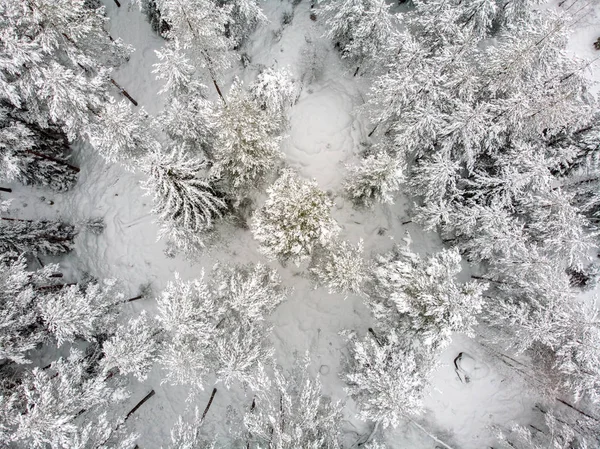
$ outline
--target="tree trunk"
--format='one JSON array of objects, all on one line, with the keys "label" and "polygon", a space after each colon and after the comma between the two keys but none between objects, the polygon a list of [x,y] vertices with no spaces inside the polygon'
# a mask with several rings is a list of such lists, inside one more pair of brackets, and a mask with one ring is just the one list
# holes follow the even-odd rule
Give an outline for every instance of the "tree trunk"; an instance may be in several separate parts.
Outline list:
[{"label": "tree trunk", "polygon": [[24,219],[20,219],[5,217],[0,217],[1,220],[10,221],[31,222],[30,223],[35,221],[33,220]]},{"label": "tree trunk", "polygon": [[584,416],[593,420],[597,422],[600,422],[600,420],[592,416],[572,405],[561,399],[557,398],[556,399],[557,401],[578,412]]},{"label": "tree trunk", "polygon": [[56,158],[54,158],[32,150],[26,150],[26,153],[31,154],[43,159],[49,160],[54,162],[68,167],[74,171],[74,172],[79,173],[80,169],[66,162]]},{"label": "tree trunk", "polygon": [[223,96],[218,84],[217,85],[217,81],[213,78],[213,82],[218,94],[220,97],[223,103],[226,104],[226,102],[224,96]]},{"label": "tree trunk", "polygon": [[12,189],[10,188],[8,188],[0,187],[0,191],[8,193],[12,193]]},{"label": "tree trunk", "polygon": [[152,389],[137,405],[132,408],[126,416],[124,421],[126,421],[149,399],[155,394],[155,391]]},{"label": "tree trunk", "polygon": [[37,287],[36,290],[39,291],[58,290],[63,288],[73,286],[78,284],[76,283],[65,283],[61,284],[51,285]]},{"label": "tree trunk", "polygon": [[374,328],[370,328],[372,327],[368,328],[369,333],[372,335],[377,344],[381,347],[383,347],[383,345],[381,341],[379,339],[377,335],[373,329]]},{"label": "tree trunk", "polygon": [[122,95],[126,97],[134,106],[138,106],[138,102],[130,96],[130,94],[123,88],[113,79],[111,78],[110,80],[113,85],[115,85]]},{"label": "tree trunk", "polygon": [[361,66],[358,66],[355,71],[353,77],[356,77],[359,71],[360,67]]},{"label": "tree trunk", "polygon": [[217,388],[214,388],[211,395],[209,400],[204,410],[200,421],[203,422],[212,404],[214,398],[217,392]]},{"label": "tree trunk", "polygon": [[[250,408],[250,412],[253,412],[255,408],[256,403],[255,401],[255,397],[254,397]],[[250,433],[248,433],[246,447],[246,449],[250,449],[250,442],[249,440],[251,436]]]},{"label": "tree trunk", "polygon": [[502,285],[508,285],[508,283],[506,282],[498,281],[488,278],[480,276],[473,275],[469,276],[473,279]]},{"label": "tree trunk", "polygon": [[131,302],[144,298],[144,296],[142,295],[138,295],[138,296],[130,298],[124,301],[125,302]]},{"label": "tree trunk", "polygon": [[368,137],[370,137],[374,134],[377,129],[379,125],[379,122],[372,130],[368,135]]},{"label": "tree trunk", "polygon": [[114,1],[117,6],[117,7],[121,7],[121,5],[119,1],[118,0],[114,0]]},{"label": "tree trunk", "polygon": [[280,429],[283,435],[284,425],[285,421],[284,420],[283,400],[283,397],[284,396],[280,395]]}]

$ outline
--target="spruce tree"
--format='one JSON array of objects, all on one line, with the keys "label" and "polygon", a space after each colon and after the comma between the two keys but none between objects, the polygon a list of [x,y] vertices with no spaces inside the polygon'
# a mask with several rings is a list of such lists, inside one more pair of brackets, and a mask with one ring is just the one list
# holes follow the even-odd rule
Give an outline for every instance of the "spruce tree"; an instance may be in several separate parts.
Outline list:
[{"label": "spruce tree", "polygon": [[308,369],[310,361],[307,355],[299,359],[287,377],[280,369],[275,369],[271,379],[265,378],[263,387],[256,397],[256,407],[245,414],[244,423],[248,433],[247,447],[254,449],[262,448],[265,444],[278,449],[306,448],[311,449],[339,449],[341,445],[341,432],[339,424],[342,418],[341,404],[333,402],[322,394],[320,380],[311,378]]},{"label": "spruce tree", "polygon": [[40,287],[53,285],[52,275],[58,270],[58,266],[51,264],[35,271],[28,271],[25,256],[18,256],[14,253],[6,252],[0,256],[0,361],[7,360],[21,364],[30,362],[27,357],[27,352],[33,349],[47,338],[47,334],[40,322],[39,312],[36,306],[40,293],[36,290]]},{"label": "spruce tree", "polygon": [[253,217],[251,227],[254,237],[260,244],[260,249],[267,257],[284,261],[289,260],[297,264],[309,258],[316,246],[327,246],[339,232],[340,228],[336,221],[331,217],[330,212],[333,203],[326,193],[318,188],[316,181],[301,180],[298,175],[291,170],[285,169],[278,180],[267,190],[269,197],[261,209],[257,211]]},{"label": "spruce tree", "polygon": [[161,13],[161,17],[169,26],[166,36],[191,54],[192,65],[206,69],[219,95],[223,100],[223,94],[218,83],[219,75],[230,66],[232,57],[230,50],[233,46],[231,39],[225,36],[225,27],[229,21],[232,7],[228,5],[218,5],[210,0],[156,0],[156,5]]},{"label": "spruce tree", "polygon": [[67,223],[48,221],[34,221],[6,218],[0,218],[0,251],[5,252],[9,252],[26,253],[34,255],[56,255],[68,252],[73,249],[74,244],[73,240],[77,233],[75,227]]},{"label": "spruce tree", "polygon": [[106,20],[103,7],[90,8],[81,0],[28,0],[23,2],[5,2],[2,6],[2,15],[4,19],[0,25],[10,44],[3,46],[2,51],[4,63],[1,68],[0,87],[2,99],[17,108],[27,111],[27,121],[45,128],[51,123],[61,127],[70,140],[80,137],[86,137],[88,125],[98,122],[98,114],[108,97],[111,68],[123,61],[130,50],[119,39],[113,40],[104,28]]},{"label": "spruce tree", "polygon": [[18,181],[26,185],[32,185],[48,187],[56,191],[64,191],[70,189],[76,181],[79,169],[68,162],[66,158],[69,152],[68,144],[66,137],[58,127],[54,126],[46,128],[42,128],[37,125],[29,123],[21,117],[21,113],[16,108],[0,108],[0,172],[3,180],[7,182]]},{"label": "spruce tree", "polygon": [[349,196],[356,204],[369,207],[376,202],[387,203],[393,203],[393,194],[399,190],[404,177],[404,168],[398,159],[390,156],[384,152],[380,152],[376,154],[368,156],[362,160],[360,166],[348,167],[348,172],[345,183],[345,189]]},{"label": "spruce tree", "polygon": [[235,81],[227,97],[227,102],[218,109],[216,115],[217,138],[215,142],[213,158],[214,164],[211,170],[215,177],[222,178],[227,181],[231,188],[233,195],[238,196],[246,195],[248,190],[259,186],[283,156],[279,148],[281,139],[278,135],[278,124],[264,111],[259,106],[244,89],[242,83]]},{"label": "spruce tree", "polygon": [[60,449],[67,447],[115,447],[119,449],[128,449],[133,446],[136,436],[125,434],[118,421],[107,417],[107,410],[127,398],[127,393],[123,388],[113,385],[105,378],[89,372],[89,363],[81,352],[73,350],[67,359],[60,358],[47,369],[34,368],[24,373],[21,380],[12,392],[3,392],[7,399],[0,402],[0,414],[7,419],[2,430],[7,437],[4,441],[39,449],[45,448]]},{"label": "spruce tree", "polygon": [[167,371],[166,379],[173,384],[192,386],[192,393],[203,387],[207,374],[212,372],[228,389],[235,381],[253,389],[260,381],[260,367],[271,359],[273,351],[267,339],[271,329],[265,319],[286,296],[277,273],[261,265],[244,267],[216,266],[213,272],[213,279],[205,280],[201,278],[186,282],[177,277],[169,284],[158,300],[159,308],[158,322],[164,336],[164,345],[158,359]]},{"label": "spruce tree", "polygon": [[115,280],[105,280],[101,283],[91,282],[82,288],[78,285],[68,286],[56,292],[51,292],[42,296],[38,301],[39,312],[42,320],[49,331],[55,338],[59,346],[66,342],[72,342],[77,338],[82,338],[89,341],[102,334],[109,334],[113,332],[120,306],[124,301],[124,295],[118,289]]},{"label": "spruce tree", "polygon": [[422,400],[434,366],[429,354],[420,352],[406,346],[397,334],[392,331],[383,335],[370,335],[361,339],[354,333],[349,334],[349,356],[344,379],[348,385],[347,392],[355,400],[359,407],[359,417],[363,420],[379,422],[385,428],[389,426],[396,427],[405,419],[419,414],[423,409]]},{"label": "spruce tree", "polygon": [[144,159],[142,169],[150,177],[141,184],[153,198],[154,202],[153,212],[157,215],[160,226],[159,238],[166,237],[178,248],[187,253],[193,253],[204,246],[201,234],[211,229],[215,219],[222,217],[227,207],[222,195],[213,186],[208,178],[202,177],[202,171],[206,172],[206,163],[187,154],[184,148],[175,148],[168,152],[159,151],[151,153]]},{"label": "spruce tree", "polygon": [[353,60],[358,66],[355,71],[355,76],[362,65],[367,65],[369,69],[373,68],[375,62],[384,56],[388,48],[392,47],[396,38],[396,22],[395,17],[390,11],[391,5],[382,0],[334,0],[325,4],[323,10],[327,27],[326,37],[330,38],[340,48],[342,57]]},{"label": "spruce tree", "polygon": [[477,315],[481,313],[484,301],[481,295],[487,286],[476,281],[461,284],[456,281],[456,277],[461,270],[461,258],[458,250],[443,250],[427,258],[423,259],[408,248],[397,247],[395,251],[376,258],[372,274],[370,301],[376,317],[389,328],[415,335],[426,347],[436,350],[449,345],[453,332],[460,332],[472,336],[474,327],[477,323]]}]

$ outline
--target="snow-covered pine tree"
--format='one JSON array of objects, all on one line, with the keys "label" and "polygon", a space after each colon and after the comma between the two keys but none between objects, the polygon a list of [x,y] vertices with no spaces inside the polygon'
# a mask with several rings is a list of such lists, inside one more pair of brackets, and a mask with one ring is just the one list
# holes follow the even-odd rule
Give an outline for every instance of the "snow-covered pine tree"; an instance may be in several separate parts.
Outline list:
[{"label": "snow-covered pine tree", "polygon": [[484,301],[482,294],[488,285],[474,281],[458,284],[456,277],[461,270],[461,257],[457,249],[443,250],[424,259],[407,248],[397,247],[394,251],[377,257],[372,272],[370,291],[371,305],[376,317],[388,328],[414,333],[426,347],[435,350],[442,348],[449,344],[453,333],[460,332],[469,335],[473,333],[473,328],[477,323],[477,316],[481,313]]},{"label": "snow-covered pine tree", "polygon": [[14,253],[4,252],[0,257],[0,361],[7,360],[17,363],[29,363],[26,353],[45,340],[46,335],[39,323],[39,315],[36,305],[38,295],[36,287],[52,285],[52,274],[58,272],[58,266],[50,264],[37,271],[27,271],[27,265],[24,256],[18,256]]},{"label": "snow-covered pine tree", "polygon": [[204,246],[201,234],[212,228],[215,219],[222,217],[227,207],[222,195],[211,184],[208,178],[202,177],[201,173],[206,171],[206,162],[188,155],[185,148],[179,147],[166,152],[161,151],[150,153],[143,161],[142,170],[148,175],[148,179],[142,182],[142,186],[153,197],[154,203],[153,211],[157,216],[160,225],[159,238],[166,237],[179,249],[187,253],[193,253]]},{"label": "snow-covered pine tree", "polygon": [[146,315],[144,310],[140,315],[129,320],[124,324],[119,324],[114,333],[102,346],[104,356],[100,361],[105,374],[116,370],[122,375],[132,374],[140,381],[144,381],[153,365],[160,349],[160,332],[155,322]]},{"label": "snow-covered pine tree", "polygon": [[119,289],[115,280],[105,280],[101,283],[91,282],[82,288],[78,285],[67,286],[56,292],[47,293],[40,297],[37,305],[42,321],[49,331],[56,339],[59,346],[66,342],[72,342],[77,338],[82,338],[88,341],[103,334],[111,334],[114,329],[120,305],[124,302],[124,295]]},{"label": "snow-covered pine tree", "polygon": [[165,84],[159,93],[168,93],[167,103],[163,111],[157,118],[157,123],[171,139],[187,147],[194,154],[211,153],[208,149],[212,147],[214,132],[213,103],[207,99],[206,88],[198,79],[198,73],[179,43],[176,41],[161,50],[156,52],[160,62],[155,64],[153,72],[159,80],[164,80]]},{"label": "snow-covered pine tree", "polygon": [[147,17],[152,29],[158,34],[164,38],[170,27],[168,24],[161,16],[160,10],[158,8],[155,0],[138,0],[141,6],[142,11],[145,13]]},{"label": "snow-covered pine tree", "polygon": [[369,207],[376,202],[387,203],[393,203],[393,195],[400,190],[401,183],[404,181],[404,168],[402,162],[397,158],[393,157],[382,151],[364,158],[359,166],[347,166],[348,172],[344,186],[346,191],[352,200],[357,204]]},{"label": "snow-covered pine tree", "polygon": [[377,60],[393,46],[396,39],[397,25],[394,14],[390,12],[391,5],[382,0],[333,0],[325,4],[323,9],[327,29],[326,36],[331,39],[340,48],[342,57],[350,59],[359,66],[354,73],[357,74],[362,65],[371,68]]},{"label": "snow-covered pine tree", "polygon": [[164,81],[164,85],[159,92],[161,94],[167,93],[176,97],[188,91],[190,87],[199,84],[194,78],[196,70],[189,56],[185,52],[185,47],[182,46],[178,40],[167,45],[163,49],[155,51],[159,61],[153,65],[153,71],[156,75],[156,79]]},{"label": "snow-covered pine tree", "polygon": [[281,139],[278,135],[278,122],[273,120],[271,116],[262,109],[245,90],[241,82],[235,80],[227,97],[227,102],[216,111],[216,140],[214,144],[213,155],[214,165],[211,170],[215,177],[225,179],[230,186],[233,196],[242,197],[247,194],[248,189],[256,188],[264,181],[266,176],[275,166],[283,156],[279,148]]},{"label": "snow-covered pine tree", "polygon": [[271,68],[267,68],[258,75],[256,79],[249,87],[250,94],[256,103],[276,122],[280,124],[279,128],[282,130],[287,126],[287,110],[296,101],[297,89],[295,83],[290,72],[286,69],[275,70]]},{"label": "snow-covered pine tree", "polygon": [[363,242],[362,238],[355,247],[345,240],[335,240],[326,247],[316,250],[310,264],[310,270],[319,284],[327,286],[329,293],[358,294],[362,292],[364,283],[369,279],[369,267],[363,256]]},{"label": "snow-covered pine tree", "polygon": [[210,357],[210,348],[217,325],[223,312],[218,304],[212,296],[202,273],[202,278],[189,281],[182,281],[176,273],[174,281],[168,283],[165,289],[157,299],[158,305],[158,314],[157,319],[160,327],[164,333],[164,346],[159,356],[159,361],[167,371],[165,380],[176,385],[190,385],[196,389],[203,389],[204,378],[211,368]]},{"label": "snow-covered pine tree", "polygon": [[0,180],[11,182],[16,180],[26,185],[34,185],[45,186],[57,191],[65,191],[72,187],[77,179],[78,168],[68,163],[66,159],[68,148],[66,137],[56,126],[43,129],[22,119],[15,108],[0,107]]},{"label": "snow-covered pine tree", "polygon": [[451,160],[447,154],[441,153],[435,153],[429,157],[420,159],[413,168],[410,179],[408,184],[413,195],[423,197],[423,205],[426,207],[433,203],[438,203],[448,198],[453,199],[456,192],[456,184],[460,167],[459,163]]},{"label": "snow-covered pine tree", "polygon": [[109,383],[104,377],[90,374],[88,370],[88,362],[80,351],[72,350],[70,356],[66,359],[61,358],[52,364],[49,369],[34,368],[23,375],[21,381],[15,386],[14,391],[4,392],[6,400],[0,401],[1,415],[8,418],[2,430],[9,437],[5,441],[35,449],[60,449],[77,447],[88,448],[105,448],[130,449],[134,447],[136,435],[125,435],[114,420],[109,420],[106,411],[128,397],[126,391]]},{"label": "snow-covered pine tree", "polygon": [[593,447],[600,436],[596,423],[593,418],[579,415],[577,419],[569,418],[545,406],[536,405],[536,409],[543,413],[543,421],[526,427],[515,423],[508,428],[497,428],[497,436],[502,448],[523,449],[543,449],[550,448],[554,449],[571,448],[584,448]]},{"label": "snow-covered pine tree", "polygon": [[267,339],[271,328],[265,319],[285,296],[276,272],[261,265],[251,267],[215,267],[213,281],[206,281],[202,278],[186,282],[176,277],[174,282],[169,283],[159,299],[159,323],[164,333],[165,344],[159,358],[167,373],[166,379],[174,384],[191,385],[193,390],[202,389],[206,374],[212,372],[228,387],[235,381],[253,387],[259,382],[261,364],[270,360],[273,351]]},{"label": "snow-covered pine tree", "polygon": [[161,18],[168,24],[169,29],[165,34],[168,38],[178,42],[185,51],[189,52],[192,58],[192,64],[206,69],[219,95],[223,100],[223,96],[217,81],[220,74],[230,66],[232,57],[230,50],[233,46],[231,39],[225,36],[225,26],[231,19],[231,5],[220,6],[211,0],[155,0],[157,6],[161,13]]},{"label": "snow-covered pine tree", "polygon": [[196,406],[193,420],[189,421],[185,421],[181,415],[170,432],[171,438],[171,443],[168,449],[215,449],[215,442],[210,442],[201,435],[201,430],[203,422],[202,418],[197,407]]},{"label": "snow-covered pine tree", "polygon": [[216,337],[213,351],[217,369],[217,376],[228,388],[234,380],[251,386],[254,390],[259,382],[257,370],[261,363],[269,360],[273,354],[270,345],[266,343],[272,327],[265,321],[285,298],[288,291],[282,287],[280,278],[276,271],[261,264],[242,266],[216,266],[213,270],[211,289],[218,302],[226,308],[219,325],[224,329]]},{"label": "snow-covered pine tree", "polygon": [[214,140],[214,124],[210,118],[215,105],[204,97],[205,86],[198,86],[197,90],[191,89],[172,98],[157,119],[160,126],[170,138],[186,147],[189,153],[199,157],[207,157],[212,156],[212,148]]},{"label": "snow-covered pine tree", "polygon": [[571,279],[562,261],[556,261],[552,255],[545,254],[534,246],[525,247],[506,258],[497,258],[485,276],[490,282],[491,294],[496,300],[489,303],[485,310],[484,321],[499,333],[489,339],[503,349],[508,348],[520,353],[526,351],[537,366],[541,366],[546,374],[545,381],[540,383],[545,393],[568,389],[575,398],[587,397],[597,401],[600,389],[600,378],[597,374],[600,366],[600,358],[595,341],[600,341],[600,327],[597,321],[598,312],[594,306],[592,298],[578,297],[578,292],[571,285]]},{"label": "snow-covered pine tree", "polygon": [[73,240],[77,233],[75,227],[66,223],[50,221],[34,221],[6,218],[0,218],[0,251],[4,253],[10,252],[25,253],[36,255],[55,255],[68,252],[73,248]]},{"label": "snow-covered pine tree", "polygon": [[429,353],[416,351],[402,344],[402,340],[391,330],[385,335],[376,334],[369,335],[360,340],[355,333],[349,333],[349,357],[344,379],[348,385],[347,392],[356,402],[360,410],[359,417],[364,420],[379,422],[385,428],[389,426],[396,427],[405,419],[418,414],[422,409],[422,399],[428,384],[428,379],[433,369],[433,363]]},{"label": "snow-covered pine tree", "polygon": [[226,36],[232,40],[234,44],[234,49],[239,50],[245,41],[249,38],[251,33],[260,25],[266,24],[268,20],[261,8],[257,0],[216,0],[217,4],[226,6],[231,8],[230,13],[230,18],[225,27]]},{"label": "snow-covered pine tree", "polygon": [[255,265],[238,266],[218,265],[213,268],[212,284],[214,294],[218,296],[218,301],[224,304],[238,315],[240,319],[254,323],[266,319],[285,298],[287,290],[282,287],[282,281],[276,270],[270,269],[265,265],[259,263]]},{"label": "snow-covered pine tree", "polygon": [[267,191],[269,197],[261,209],[257,211],[253,217],[251,227],[254,236],[260,244],[260,249],[267,257],[284,261],[289,260],[297,264],[309,258],[316,246],[327,246],[339,232],[340,228],[336,221],[331,217],[330,211],[333,203],[326,193],[319,189],[316,181],[302,180],[296,173],[289,169],[285,169],[277,180]]},{"label": "snow-covered pine tree", "polygon": [[543,197],[532,197],[530,201],[534,204],[526,204],[524,209],[531,209],[529,216],[528,230],[533,240],[545,246],[557,259],[565,262],[569,268],[581,269],[585,263],[590,262],[590,253],[597,245],[598,232],[595,227],[579,210],[575,203],[573,196],[558,190],[555,190]]},{"label": "snow-covered pine tree", "polygon": [[524,230],[524,223],[500,205],[492,203],[488,206],[470,205],[472,207],[453,204],[447,218],[448,225],[442,228],[453,238],[462,252],[468,256],[470,260],[475,261],[488,262],[496,260],[510,260],[513,255],[519,254],[528,247],[528,237]]},{"label": "snow-covered pine tree", "polygon": [[256,396],[256,407],[245,414],[244,423],[248,432],[248,448],[259,449],[267,445],[277,449],[341,449],[341,435],[340,422],[342,418],[341,404],[333,402],[322,394],[320,381],[311,377],[308,371],[310,359],[306,356],[300,358],[287,379],[279,369],[275,369],[272,380],[267,380],[266,385]]},{"label": "snow-covered pine tree", "polygon": [[4,2],[2,6],[3,20],[0,27],[9,44],[2,47],[2,59],[0,89],[2,99],[17,108],[27,111],[27,121],[45,128],[50,123],[60,126],[70,139],[84,137],[88,126],[98,121],[97,113],[108,98],[110,68],[122,62],[127,56],[129,50],[120,39],[114,39],[103,29],[106,19],[103,7],[89,8],[84,0],[28,0],[21,2]]},{"label": "snow-covered pine tree", "polygon": [[578,300],[574,299],[573,305],[566,310],[558,320],[560,320],[559,335],[564,335],[560,344],[556,349],[555,361],[554,365],[560,374],[562,383],[571,391],[577,400],[584,397],[597,404],[600,399],[600,353],[598,349],[600,342],[600,326],[599,322],[600,314],[593,300],[585,298]]},{"label": "snow-covered pine tree", "polygon": [[113,100],[106,102],[100,114],[101,120],[88,128],[90,143],[108,163],[120,162],[128,168],[132,169],[139,165],[140,159],[147,154],[159,151],[160,145],[149,118],[143,109],[134,112],[131,103],[124,99],[118,102]]}]

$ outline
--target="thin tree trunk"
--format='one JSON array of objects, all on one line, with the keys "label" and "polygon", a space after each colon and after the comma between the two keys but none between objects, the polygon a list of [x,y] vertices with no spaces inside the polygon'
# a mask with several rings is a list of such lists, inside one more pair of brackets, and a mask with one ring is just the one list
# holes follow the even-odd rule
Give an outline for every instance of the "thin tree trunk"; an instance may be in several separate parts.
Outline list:
[{"label": "thin tree trunk", "polygon": [[583,180],[573,183],[568,183],[552,188],[552,191],[554,191],[561,188],[567,188],[583,184],[590,183],[597,181],[600,179],[600,177],[591,177],[593,178]]},{"label": "thin tree trunk", "polygon": [[372,130],[368,135],[368,137],[370,137],[374,134],[377,129],[379,125],[379,122]]},{"label": "thin tree trunk", "polygon": [[283,400],[283,398],[282,393],[280,396],[280,429],[283,435],[284,425],[285,421],[284,420]]},{"label": "thin tree trunk", "polygon": [[126,416],[124,421],[127,421],[143,404],[153,396],[155,395],[155,391],[152,389],[139,403],[130,410]]},{"label": "thin tree trunk", "polygon": [[34,220],[23,219],[19,219],[6,217],[0,217],[1,220],[10,221],[30,222],[34,222]]},{"label": "thin tree trunk", "polygon": [[223,103],[226,104],[226,102],[224,97],[216,80],[213,77],[213,82],[218,94],[220,97]]},{"label": "thin tree trunk", "polygon": [[600,420],[590,415],[576,407],[559,398],[556,398],[557,401],[578,412],[584,416],[585,416],[597,422],[600,422]]},{"label": "thin tree trunk", "polygon": [[74,171],[74,172],[79,173],[80,169],[66,162],[56,158],[54,158],[32,150],[25,150],[26,153],[34,155],[43,159],[49,160],[54,162],[68,167]]},{"label": "thin tree trunk", "polygon": [[412,220],[408,220],[400,223],[403,225],[411,224],[412,222]]},{"label": "thin tree trunk", "polygon": [[142,295],[138,295],[138,296],[130,298],[124,301],[125,302],[131,302],[144,298],[144,296]]},{"label": "thin tree trunk", "polygon": [[201,422],[204,421],[205,418],[212,404],[214,398],[217,392],[217,388],[214,388],[211,395],[209,400],[204,410],[201,418]]},{"label": "thin tree trunk", "polygon": [[473,275],[469,276],[473,279],[479,280],[492,283],[503,285],[507,285],[508,283],[500,281],[498,281],[485,277]]},{"label": "thin tree trunk", "polygon": [[36,290],[39,291],[44,291],[56,289],[61,289],[63,288],[73,286],[78,284],[76,283],[65,283],[61,284],[51,285],[37,287]]},{"label": "thin tree trunk", "polygon": [[121,7],[121,5],[119,1],[118,0],[114,0],[114,1],[117,6],[117,7]]},{"label": "thin tree trunk", "polygon": [[368,330],[368,331],[373,337],[377,344],[381,347],[383,347],[383,345],[382,343],[373,329],[373,328],[369,327]]},{"label": "thin tree trunk", "polygon": [[113,85],[115,85],[122,95],[126,97],[134,106],[138,106],[138,102],[130,96],[130,94],[113,79],[111,78],[110,80]]},{"label": "thin tree trunk", "polygon": [[[250,449],[250,441],[251,434],[248,432],[246,447],[246,449]],[[253,412],[255,408],[256,404],[255,397],[254,397],[250,408],[250,412]]]},{"label": "thin tree trunk", "polygon": [[0,191],[8,193],[12,193],[12,189],[10,188],[8,188],[0,187]]},{"label": "thin tree trunk", "polygon": [[361,66],[358,66],[355,71],[353,77],[356,77],[359,71],[360,67]]},{"label": "thin tree trunk", "polygon": [[51,278],[62,278],[63,276],[63,274],[61,273],[54,273],[49,276]]}]

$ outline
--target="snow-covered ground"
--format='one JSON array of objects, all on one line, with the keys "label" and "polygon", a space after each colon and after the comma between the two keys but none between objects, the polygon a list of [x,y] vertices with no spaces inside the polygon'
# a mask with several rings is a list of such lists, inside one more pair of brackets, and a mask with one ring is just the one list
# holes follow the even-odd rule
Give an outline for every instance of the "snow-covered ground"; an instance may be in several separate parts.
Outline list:
[{"label": "snow-covered ground", "polygon": [[[282,146],[288,164],[306,178],[315,178],[321,187],[335,195],[334,218],[342,225],[342,237],[353,243],[364,238],[367,256],[389,249],[409,231],[418,252],[430,252],[442,245],[435,234],[425,233],[412,224],[402,225],[407,219],[407,200],[400,199],[392,206],[378,206],[372,211],[358,211],[341,195],[345,164],[354,162],[368,140],[368,121],[355,112],[364,101],[370,80],[353,76],[353,68],[346,67],[330,42],[323,38],[318,8],[315,21],[310,19],[310,2],[302,2],[294,7],[289,1],[269,0],[263,6],[270,23],[257,29],[246,49],[251,64],[234,69],[223,83],[228,86],[236,75],[249,83],[261,67],[288,68],[299,80],[305,43],[322,46],[322,72],[316,81],[304,86],[289,114],[290,128]],[[74,161],[82,168],[76,187],[68,193],[49,195],[42,201],[38,190],[15,186],[15,206],[21,218],[59,216],[76,223],[91,217],[103,217],[107,225],[103,234],[81,233],[74,253],[60,262],[66,274],[77,277],[87,273],[96,278],[118,278],[132,297],[147,283],[156,295],[178,272],[184,280],[199,276],[203,267],[210,268],[217,260],[240,263],[264,261],[249,230],[223,226],[215,243],[194,262],[180,256],[169,258],[164,253],[165,243],[156,241],[157,230],[151,210],[151,200],[140,187],[141,174],[129,172],[118,165],[108,165],[89,148],[79,147]],[[427,411],[418,423],[453,448],[478,449],[490,447],[494,440],[490,425],[526,420],[536,399],[528,395],[520,379],[502,367],[502,362],[474,340],[458,334],[440,357],[441,366],[435,375],[426,402]],[[359,296],[330,295],[325,289],[315,289],[304,268],[273,263],[292,292],[272,317],[277,362],[285,369],[291,366],[298,353],[310,352],[313,375],[320,375],[327,395],[347,402],[343,427],[348,447],[371,431],[368,424],[355,419],[356,407],[346,396],[339,376],[345,352],[345,342],[338,332],[349,328],[364,334],[372,323],[370,313]],[[119,9],[113,0],[106,0],[110,33],[136,48],[129,62],[114,72],[114,79],[129,92],[150,115],[160,112],[164,99],[157,93],[161,86],[152,73],[152,65],[158,61],[154,51],[165,43],[153,32],[138,9],[125,3]],[[161,372],[156,366],[144,384],[131,379],[132,405],[153,388],[156,393],[127,424],[140,435],[138,444],[141,449],[166,447],[172,425],[180,414],[192,416],[194,406],[205,407],[211,388],[186,403],[187,389],[161,384]],[[209,430],[222,432],[232,414],[241,413],[251,404],[253,398],[218,385],[219,390],[208,416]],[[588,58],[599,57],[592,44],[598,36],[600,19],[590,8],[576,25],[571,50]],[[402,427],[384,432],[391,448],[432,448],[442,446],[411,422]],[[155,310],[155,300],[148,298],[125,305],[131,315]],[[294,11],[291,24],[282,26],[282,13]]]}]

